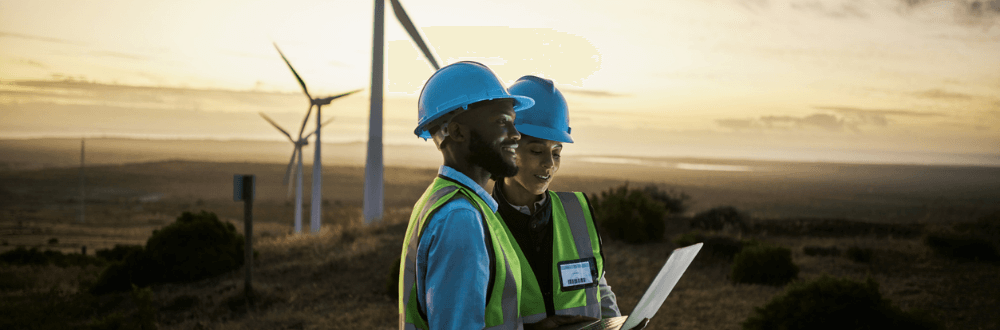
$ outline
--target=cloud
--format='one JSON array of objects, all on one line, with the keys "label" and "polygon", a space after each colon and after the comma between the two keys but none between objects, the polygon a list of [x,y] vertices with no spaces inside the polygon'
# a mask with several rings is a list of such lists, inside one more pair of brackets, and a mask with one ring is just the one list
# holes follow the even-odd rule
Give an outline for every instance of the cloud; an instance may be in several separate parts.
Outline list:
[{"label": "cloud", "polygon": [[752,11],[765,10],[770,7],[770,0],[737,0],[735,1],[745,8]]},{"label": "cloud", "polygon": [[622,97],[629,96],[628,94],[624,94],[607,91],[599,90],[568,89],[560,88],[560,92],[571,94],[576,94],[585,96],[596,97]]},{"label": "cloud", "polygon": [[81,43],[63,39],[46,37],[30,35],[15,33],[4,32],[0,31],[0,38],[8,37],[9,38],[15,38],[29,40],[49,42],[53,43],[68,44],[74,44],[79,45]]},{"label": "cloud", "polygon": [[754,120],[750,119],[721,119],[716,121],[717,124],[723,127],[735,130],[741,130],[754,128]]},{"label": "cloud", "polygon": [[991,25],[1000,20],[1000,0],[899,0],[903,9],[903,14],[907,14],[910,11],[923,9],[925,7],[933,7],[934,10],[940,10],[942,4],[949,4],[953,6],[956,17],[960,22],[967,23],[974,23],[979,22]]},{"label": "cloud", "polygon": [[1000,0],[899,0],[906,8],[918,8],[928,4],[946,2],[954,4],[963,9],[971,13],[1000,13]]},{"label": "cloud", "polygon": [[90,55],[102,57],[112,57],[122,59],[137,60],[144,61],[150,58],[146,56],[127,53],[118,52],[110,51],[96,51],[94,52],[90,52]]},{"label": "cloud", "polygon": [[828,114],[813,114],[804,117],[782,116],[764,116],[759,119],[767,128],[773,128],[777,127],[782,128],[787,127],[786,124],[798,127],[811,126],[816,127],[830,131],[841,131],[845,126],[844,120]]},{"label": "cloud", "polygon": [[925,117],[944,116],[944,114],[929,112],[919,112],[906,110],[886,109],[868,109],[849,107],[825,106],[817,106],[813,108],[833,113],[816,113],[800,117],[783,115],[783,116],[768,115],[757,118],[743,119],[724,119],[716,120],[717,124],[725,128],[736,130],[774,130],[807,129],[814,128],[834,132],[842,131],[846,129],[859,133],[863,127],[887,127],[892,121],[891,117]]},{"label": "cloud", "polygon": [[896,116],[919,117],[924,117],[945,116],[941,113],[931,112],[922,112],[906,110],[890,109],[869,109],[852,107],[832,106],[815,106],[816,109],[827,110],[845,114],[851,114],[861,116]]},{"label": "cloud", "polygon": [[812,0],[813,1],[800,1],[790,3],[790,7],[795,10],[806,12],[812,12],[833,18],[868,18],[868,14],[858,7],[858,2],[842,2],[838,4],[835,4],[828,2],[825,5],[824,2]]},{"label": "cloud", "polygon": [[918,96],[927,98],[944,99],[970,99],[975,97],[972,95],[954,92],[951,92],[939,89],[933,89],[925,91],[913,93]]},{"label": "cloud", "polygon": [[48,66],[40,62],[34,60],[22,58],[21,59],[17,59],[16,62],[19,63],[30,66],[38,68],[48,68]]}]

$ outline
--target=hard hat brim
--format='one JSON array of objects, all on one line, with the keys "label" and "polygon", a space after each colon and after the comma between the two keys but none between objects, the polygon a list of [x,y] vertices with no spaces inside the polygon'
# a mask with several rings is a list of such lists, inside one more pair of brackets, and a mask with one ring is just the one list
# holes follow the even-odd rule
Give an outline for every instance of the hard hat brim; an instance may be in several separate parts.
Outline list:
[{"label": "hard hat brim", "polygon": [[516,124],[515,127],[521,135],[528,135],[537,138],[565,143],[573,143],[571,136],[566,132],[546,127],[528,124]]},{"label": "hard hat brim", "polygon": [[529,97],[517,95],[507,95],[498,97],[480,99],[465,103],[465,104],[450,111],[444,112],[439,112],[421,121],[420,126],[413,133],[419,137],[427,140],[431,138],[429,131],[424,127],[445,115],[460,108],[464,108],[471,104],[478,102],[499,99],[511,99],[514,101],[513,110],[517,112],[531,108],[536,103],[533,99]]}]

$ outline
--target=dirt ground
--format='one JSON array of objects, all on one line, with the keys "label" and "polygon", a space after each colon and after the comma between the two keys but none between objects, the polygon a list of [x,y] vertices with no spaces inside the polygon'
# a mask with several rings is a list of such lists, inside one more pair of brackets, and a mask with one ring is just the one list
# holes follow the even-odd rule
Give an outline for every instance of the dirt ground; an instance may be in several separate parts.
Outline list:
[{"label": "dirt ground", "polygon": [[[87,167],[85,219],[80,223],[79,169],[71,166],[0,166],[0,252],[22,246],[76,253],[85,245],[90,252],[118,244],[143,244],[153,230],[172,222],[183,211],[209,210],[242,230],[242,203],[232,201],[232,174],[249,173],[257,175],[257,201],[254,208],[255,246],[261,257],[255,264],[256,306],[248,306],[241,295],[242,271],[190,284],[159,285],[152,288],[161,329],[393,329],[396,321],[395,296],[385,291],[391,265],[399,255],[402,234],[411,206],[437,172],[434,168],[387,166],[385,177],[386,216],[381,223],[365,226],[360,216],[364,168],[359,166],[325,166],[322,232],[318,235],[292,235],[292,208],[281,180],[286,165],[278,163],[216,162],[171,160],[142,163],[109,163]],[[845,219],[893,225],[920,224],[924,229],[948,228],[952,222],[970,221],[1000,209],[1000,168],[771,163],[756,162],[750,166],[769,167],[770,171],[740,172],[679,171],[628,165],[576,164],[559,175],[551,189],[595,193],[626,183],[637,186],[651,184],[691,195],[692,209],[684,216],[719,205],[732,205],[749,212],[758,221],[780,223],[789,219]],[[902,237],[863,235],[832,237],[747,234],[743,238],[752,237],[791,248],[803,281],[826,274],[862,280],[870,276],[880,283],[882,294],[906,310],[920,310],[943,321],[951,329],[997,329],[1000,325],[995,306],[1000,305],[1000,265],[953,261],[933,254],[917,236]],[[681,280],[647,329],[736,329],[757,308],[784,290],[780,287],[732,284],[728,279],[729,262],[699,258]],[[675,245],[669,239],[688,230],[686,220],[670,221],[663,242],[635,245],[605,239],[608,278],[623,311],[630,312]],[[7,267],[0,270],[0,275],[20,274],[39,278],[38,289],[61,285],[69,295],[80,281],[95,278],[100,269],[49,268]],[[857,263],[842,257],[816,257],[804,255],[803,246],[867,247],[875,251],[871,263]],[[2,292],[0,296],[25,297],[26,292]],[[303,229],[308,232],[308,208],[306,204]],[[304,200],[310,200],[307,183]]]}]

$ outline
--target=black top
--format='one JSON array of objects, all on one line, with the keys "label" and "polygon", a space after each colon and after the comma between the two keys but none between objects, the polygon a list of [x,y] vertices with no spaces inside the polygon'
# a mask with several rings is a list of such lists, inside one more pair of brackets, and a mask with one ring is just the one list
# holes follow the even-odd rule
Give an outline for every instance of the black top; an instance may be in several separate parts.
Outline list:
[{"label": "black top", "polygon": [[551,198],[549,198],[529,216],[512,207],[503,195],[502,190],[503,180],[495,181],[492,195],[498,203],[498,212],[502,219],[510,230],[519,247],[527,259],[533,273],[536,277],[539,287],[544,299],[547,316],[555,316],[552,282],[553,235]]},{"label": "black top", "polygon": [[[503,180],[497,180],[494,185],[492,195],[498,204],[498,212],[501,218],[510,230],[518,246],[527,259],[543,295],[547,316],[555,316],[552,282],[553,256],[553,232],[551,195],[529,216],[512,207],[503,195],[502,190]],[[600,238],[600,231],[596,223],[594,227],[597,232],[600,255],[603,260],[603,242]],[[593,220],[596,221],[596,215],[592,205],[584,194],[587,201],[588,209]],[[528,250],[524,247],[533,247]],[[548,189],[545,194],[549,193]]]}]

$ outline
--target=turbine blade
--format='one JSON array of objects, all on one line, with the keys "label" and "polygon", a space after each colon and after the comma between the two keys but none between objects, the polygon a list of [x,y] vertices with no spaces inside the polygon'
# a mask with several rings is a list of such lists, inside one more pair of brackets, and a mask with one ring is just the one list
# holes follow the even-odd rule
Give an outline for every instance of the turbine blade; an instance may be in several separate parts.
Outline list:
[{"label": "turbine blade", "polygon": [[290,134],[283,129],[270,118],[265,114],[262,112],[258,113],[267,121],[271,124],[281,132],[288,137],[288,139],[294,143],[296,142],[290,135]]},{"label": "turbine blade", "polygon": [[338,95],[332,96],[330,98],[331,101],[342,97],[347,96],[361,91],[364,89],[358,89],[356,90],[355,90],[344,93]]},{"label": "turbine blade", "polygon": [[290,69],[301,86],[304,92],[307,97],[312,103],[312,98],[309,93],[307,89],[306,85],[300,76],[299,76],[290,63],[278,47],[276,43],[273,43],[276,49],[281,57]]},{"label": "turbine blade", "polygon": [[440,68],[436,60],[431,53],[427,45],[424,41],[416,28],[406,13],[401,4],[398,0],[390,0],[396,17],[406,30],[410,36],[412,40],[416,43],[435,70],[441,69]]},{"label": "turbine blade", "polygon": [[304,131],[304,129],[309,119],[311,114],[311,110],[313,106],[311,103],[301,126],[300,129],[298,136],[301,138]]},{"label": "turbine blade", "polygon": [[290,161],[286,169],[286,172],[283,181],[283,185],[288,185],[290,180],[291,173],[297,152],[301,152],[299,147],[297,144],[294,150],[293,148],[293,153],[291,157]]},{"label": "turbine blade", "polygon": [[[329,123],[333,121],[335,119],[332,117],[327,120],[321,123],[321,126],[317,130],[322,128],[323,127],[324,127]],[[315,130],[311,132],[306,136],[303,138],[307,139],[317,132]]]}]

